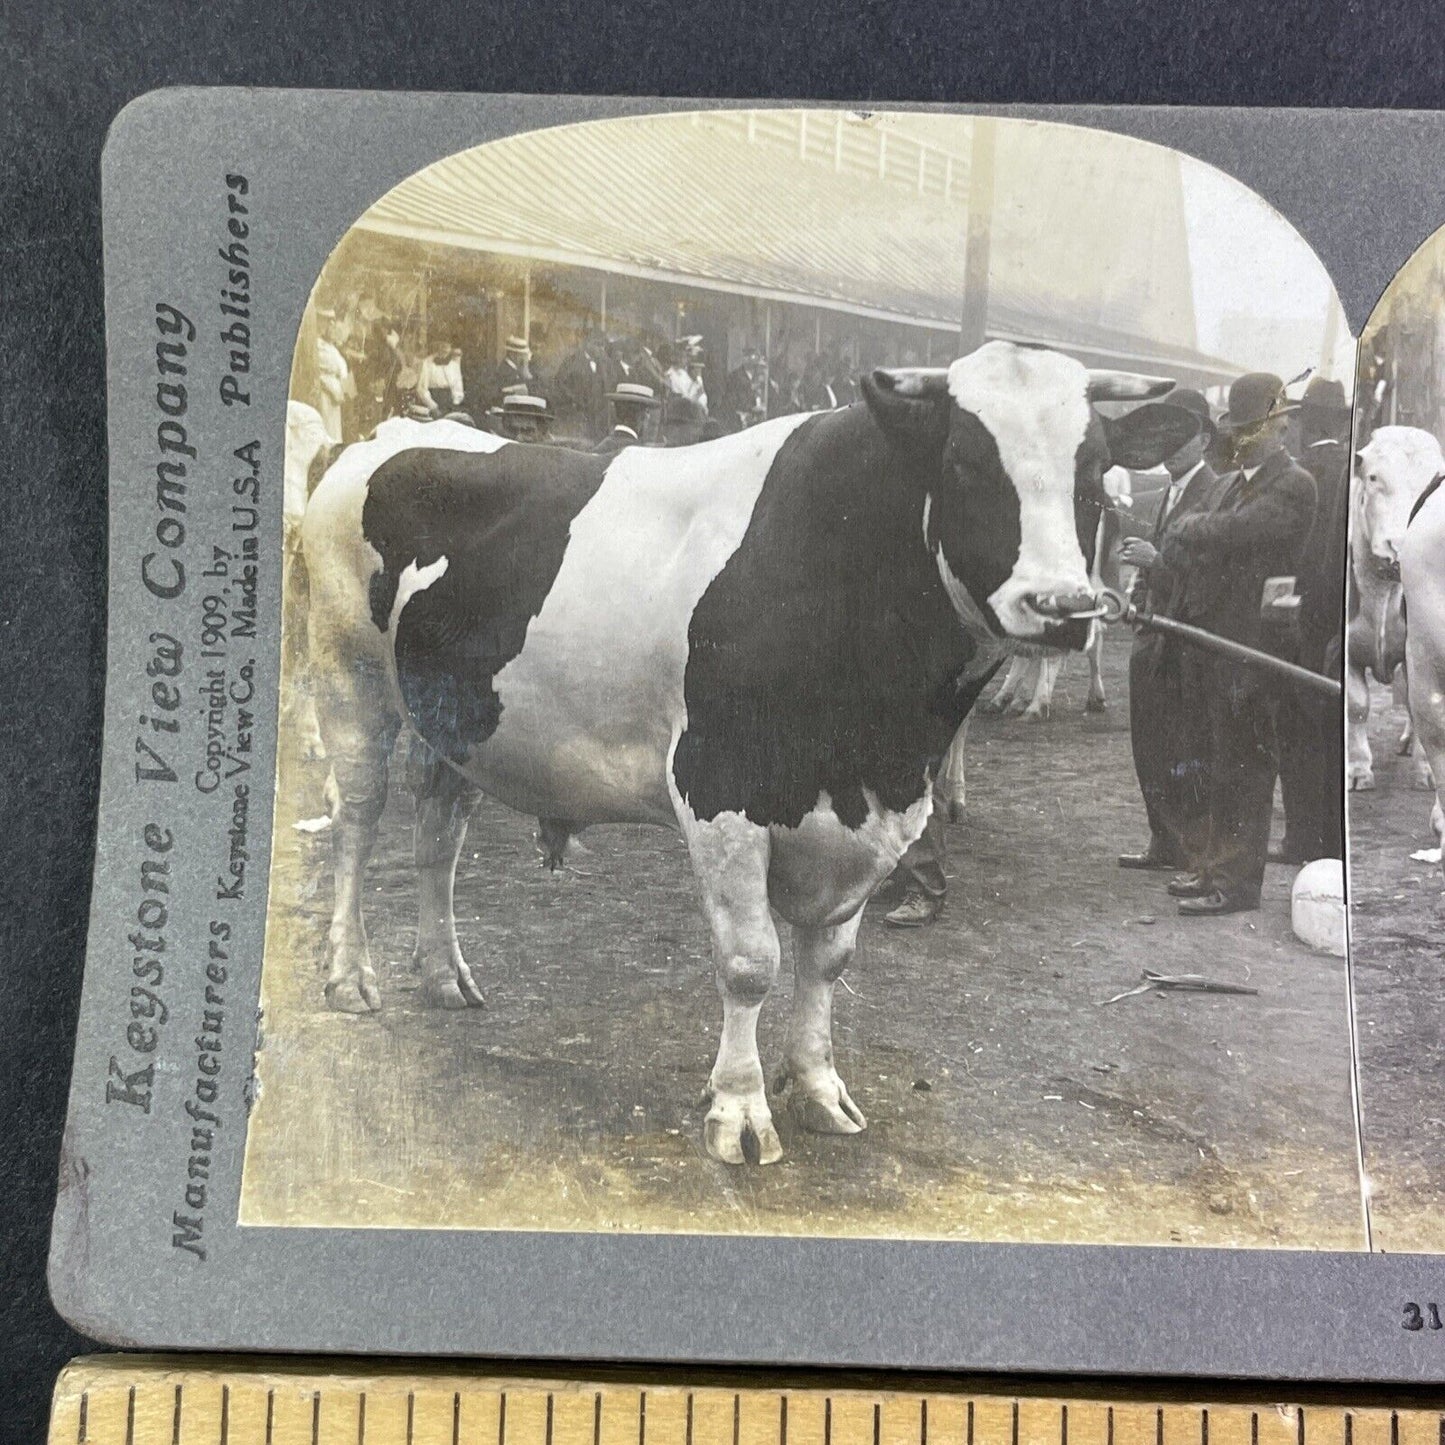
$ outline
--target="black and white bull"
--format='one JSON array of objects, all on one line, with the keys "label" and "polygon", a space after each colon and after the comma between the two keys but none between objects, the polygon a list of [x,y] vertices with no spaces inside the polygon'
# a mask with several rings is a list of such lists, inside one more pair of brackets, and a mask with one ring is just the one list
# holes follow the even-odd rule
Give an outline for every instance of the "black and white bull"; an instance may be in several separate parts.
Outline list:
[{"label": "black and white bull", "polygon": [[304,543],[312,580],[310,635],[320,722],[339,798],[334,824],[336,887],[325,994],[334,1008],[360,1013],[380,1006],[362,918],[363,877],[386,796],[388,757],[404,717],[441,761],[417,772],[418,954],[425,998],[445,1008],[482,1002],[458,944],[452,906],[454,873],[471,806],[482,790],[523,813],[577,825],[641,820],[682,830],[711,936],[724,1017],[704,1130],[708,1153],[725,1162],[772,1162],[781,1156],[756,1041],[757,1018],[781,965],[775,914],[793,927],[795,990],[782,1070],[796,1118],[816,1132],[855,1133],[866,1123],[834,1067],[830,1016],[835,983],[852,957],[865,901],[923,829],[932,801],[930,761],[942,755],[983,682],[959,688],[971,660],[1006,637],[1081,646],[1092,606],[1088,556],[1110,462],[1143,468],[1176,450],[1195,420],[1164,404],[1106,421],[1090,400],[1151,398],[1169,389],[1163,380],[1094,372],[1055,351],[993,342],[944,369],[873,372],[858,403],[833,412],[789,416],[682,450],[631,448],[609,458],[394,422],[341,457],[307,509]]}]

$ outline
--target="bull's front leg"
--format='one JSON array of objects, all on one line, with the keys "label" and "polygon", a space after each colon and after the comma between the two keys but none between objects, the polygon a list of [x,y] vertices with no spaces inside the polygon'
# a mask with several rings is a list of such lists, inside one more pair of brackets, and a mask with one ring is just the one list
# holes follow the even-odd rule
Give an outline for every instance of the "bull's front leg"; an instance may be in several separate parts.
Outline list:
[{"label": "bull's front leg", "polygon": [[761,1006],[777,979],[781,951],[769,904],[767,883],[770,851],[768,832],[735,812],[705,822],[694,819],[683,804],[680,813],[703,908],[711,931],[717,982],[723,1005],[723,1026],[717,1057],[706,1088],[710,1105],[704,1124],[704,1144],[711,1157],[730,1164],[770,1164],[781,1158],[783,1152],[768,1105],[756,1033]]},{"label": "bull's front leg", "polygon": [[1371,751],[1367,735],[1370,709],[1369,686],[1365,669],[1350,659],[1346,671],[1347,717],[1347,785],[1349,790],[1369,790],[1375,787]]},{"label": "bull's front leg", "polygon": [[471,815],[481,792],[455,768],[442,761],[420,738],[413,736],[407,759],[407,781],[414,794],[416,806],[414,841],[418,877],[419,907],[415,962],[422,975],[421,993],[427,1003],[447,1010],[486,1006],[484,997],[462,954],[457,936],[454,909],[454,887],[457,864]]},{"label": "bull's front leg", "polygon": [[816,928],[794,927],[795,979],[793,1006],[785,1050],[785,1063],[776,1085],[779,1092],[789,1087],[789,1108],[804,1127],[816,1133],[853,1134],[866,1128],[866,1120],[835,1069],[832,1039],[832,1006],[837,981],[854,955],[862,910],[842,925]]}]

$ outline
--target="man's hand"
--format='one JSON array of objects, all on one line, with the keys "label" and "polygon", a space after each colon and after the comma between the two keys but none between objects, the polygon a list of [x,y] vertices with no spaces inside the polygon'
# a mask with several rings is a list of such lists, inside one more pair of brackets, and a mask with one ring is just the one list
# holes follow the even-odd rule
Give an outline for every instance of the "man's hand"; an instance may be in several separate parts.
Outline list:
[{"label": "man's hand", "polygon": [[1151,568],[1158,562],[1159,554],[1156,548],[1147,540],[1135,537],[1127,539],[1121,547],[1121,559],[1127,564],[1141,568]]}]

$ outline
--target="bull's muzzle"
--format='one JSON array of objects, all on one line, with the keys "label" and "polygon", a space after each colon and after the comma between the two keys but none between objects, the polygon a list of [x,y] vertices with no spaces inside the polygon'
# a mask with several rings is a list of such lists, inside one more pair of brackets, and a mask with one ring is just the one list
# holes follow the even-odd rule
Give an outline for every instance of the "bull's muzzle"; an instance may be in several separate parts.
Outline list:
[{"label": "bull's muzzle", "polygon": [[1103,616],[1104,609],[1099,598],[1086,590],[1070,593],[1032,593],[1027,599],[1028,605],[1041,616],[1052,621],[1065,621],[1086,619]]}]

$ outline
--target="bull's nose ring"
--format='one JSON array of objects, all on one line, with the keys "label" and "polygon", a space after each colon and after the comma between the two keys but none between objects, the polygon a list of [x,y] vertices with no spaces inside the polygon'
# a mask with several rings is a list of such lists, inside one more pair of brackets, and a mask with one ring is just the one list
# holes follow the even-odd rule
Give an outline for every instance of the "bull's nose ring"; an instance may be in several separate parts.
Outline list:
[{"label": "bull's nose ring", "polygon": [[1116,623],[1122,621],[1126,614],[1127,606],[1125,598],[1114,589],[1105,587],[1096,595],[1099,608],[1098,614],[1105,623]]}]

